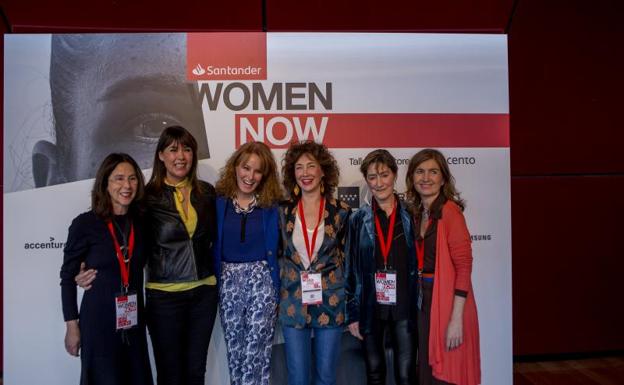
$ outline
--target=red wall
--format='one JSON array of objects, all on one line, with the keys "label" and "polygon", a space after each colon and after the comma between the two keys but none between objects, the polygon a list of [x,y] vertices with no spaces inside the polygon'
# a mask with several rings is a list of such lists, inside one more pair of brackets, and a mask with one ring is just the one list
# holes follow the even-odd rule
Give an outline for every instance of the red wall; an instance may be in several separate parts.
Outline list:
[{"label": "red wall", "polygon": [[621,241],[624,233],[624,201],[621,196],[624,189],[623,126],[621,122],[624,59],[622,47],[624,40],[624,7],[622,1],[519,1],[509,31],[512,192],[514,354],[555,354],[569,352],[592,352],[624,349],[624,313],[618,284],[624,271],[624,245]]},{"label": "red wall", "polygon": [[525,355],[624,350],[622,299],[616,285],[624,268],[624,246],[617,241],[624,229],[620,218],[624,213],[624,201],[618,197],[624,189],[624,162],[620,157],[624,127],[616,121],[616,113],[621,111],[624,61],[622,55],[624,9],[621,0],[595,0],[591,2],[580,0],[465,0],[443,1],[389,0],[381,2],[372,0],[306,1],[277,0],[224,2],[177,1],[174,6],[164,0],[126,2],[114,0],[66,1],[64,6],[42,0],[5,0],[1,8],[6,21],[3,30],[13,32],[140,31],[208,31],[221,30],[477,32],[509,33],[512,181],[514,355]]}]

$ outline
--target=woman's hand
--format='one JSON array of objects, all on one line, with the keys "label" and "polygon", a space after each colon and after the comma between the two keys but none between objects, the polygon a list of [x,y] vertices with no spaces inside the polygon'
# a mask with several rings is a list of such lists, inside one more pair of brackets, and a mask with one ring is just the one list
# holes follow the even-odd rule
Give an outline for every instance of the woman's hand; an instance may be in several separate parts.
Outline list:
[{"label": "woman's hand", "polygon": [[363,340],[363,338],[360,333],[359,330],[359,322],[354,322],[347,326],[351,334],[355,337],[361,340]]},{"label": "woman's hand", "polygon": [[446,341],[445,345],[447,350],[452,350],[458,348],[463,342],[463,311],[466,299],[466,298],[461,296],[455,295],[454,300],[453,307],[450,320],[446,332]]},{"label": "woman's hand", "polygon": [[80,272],[75,276],[75,280],[76,284],[85,290],[89,290],[92,286],[92,283],[95,279],[97,274],[97,270],[93,269],[86,270],[86,266],[83,261],[80,266]]},{"label": "woman's hand", "polygon": [[64,342],[66,351],[73,356],[78,356],[80,348],[80,332],[78,324],[78,320],[71,320],[66,322],[66,333]]},{"label": "woman's hand", "polygon": [[462,319],[451,319],[448,325],[446,333],[446,350],[452,350],[460,346],[463,342],[463,326]]}]

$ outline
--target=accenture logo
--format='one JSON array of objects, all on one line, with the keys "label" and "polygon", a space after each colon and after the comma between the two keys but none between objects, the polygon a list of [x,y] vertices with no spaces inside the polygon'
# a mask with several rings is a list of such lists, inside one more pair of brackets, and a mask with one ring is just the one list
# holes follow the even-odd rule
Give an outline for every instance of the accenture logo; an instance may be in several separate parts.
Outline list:
[{"label": "accenture logo", "polygon": [[65,245],[65,242],[60,242],[56,241],[54,237],[49,237],[49,241],[37,242],[26,242],[24,245],[24,249],[28,250],[33,249],[63,249]]}]

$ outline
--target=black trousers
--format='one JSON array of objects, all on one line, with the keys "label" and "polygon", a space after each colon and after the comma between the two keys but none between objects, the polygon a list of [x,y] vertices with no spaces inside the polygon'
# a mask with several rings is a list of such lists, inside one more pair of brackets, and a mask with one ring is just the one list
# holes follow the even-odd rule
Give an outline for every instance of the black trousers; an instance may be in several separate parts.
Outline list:
[{"label": "black trousers", "polygon": [[380,320],[376,319],[374,324],[372,333],[364,335],[363,346],[366,365],[368,385],[382,385],[386,383],[386,359],[385,348],[389,341],[393,352],[393,361],[395,381],[397,385],[408,385],[417,384],[416,371],[416,332],[409,329],[409,320],[391,321],[393,320]]},{"label": "black trousers", "polygon": [[169,292],[150,289],[146,290],[146,304],[148,328],[152,341],[157,372],[157,385],[204,385],[204,380],[208,348],[217,310],[218,293],[215,286],[203,285],[190,290],[179,292]]},{"label": "black trousers", "polygon": [[419,385],[451,385],[451,384],[433,377],[432,372],[432,368],[429,364],[429,358],[428,349],[430,326],[430,317],[432,300],[433,282],[425,280],[423,283],[423,302],[421,311],[418,312],[417,317],[418,345],[418,367]]}]

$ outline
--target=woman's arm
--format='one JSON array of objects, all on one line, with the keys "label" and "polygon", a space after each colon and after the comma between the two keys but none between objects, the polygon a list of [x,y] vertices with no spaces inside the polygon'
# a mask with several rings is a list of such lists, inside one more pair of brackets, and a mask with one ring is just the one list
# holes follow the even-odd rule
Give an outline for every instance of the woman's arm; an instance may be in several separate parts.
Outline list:
[{"label": "woman's arm", "polygon": [[66,321],[66,333],[64,341],[65,343],[65,348],[68,353],[73,356],[78,356],[80,348],[80,332],[77,319],[73,320]]},{"label": "woman's arm", "polygon": [[456,348],[460,346],[463,342],[463,311],[466,298],[455,294],[451,316],[449,323],[447,327],[446,336],[446,341],[445,345],[447,350],[451,350]]},{"label": "woman's arm", "polygon": [[69,354],[77,356],[80,345],[80,333],[78,323],[79,316],[77,302],[77,290],[75,278],[79,271],[81,264],[83,265],[88,251],[88,245],[87,238],[84,233],[84,226],[80,216],[73,221],[69,229],[67,242],[64,251],[64,258],[60,273],[63,313],[66,325],[65,347]]},{"label": "woman's arm", "polygon": [[463,313],[466,297],[472,288],[471,281],[471,276],[473,259],[472,255],[470,235],[463,215],[460,209],[456,205],[451,205],[447,211],[443,215],[446,225],[448,245],[452,263],[455,269],[455,292],[451,317],[446,332],[446,341],[445,345],[448,350],[454,349],[460,346],[463,342]]},{"label": "woman's arm", "polygon": [[360,216],[356,215],[352,215],[349,221],[348,237],[345,247],[345,292],[347,320],[349,330],[352,335],[360,340],[363,339],[359,330],[359,311],[360,307],[358,294],[361,289],[357,278],[359,270],[358,257],[358,225],[357,220]]},{"label": "woman's arm", "polygon": [[463,214],[456,205],[453,204],[448,207],[443,214],[443,219],[445,223],[447,239],[451,260],[455,269],[455,280],[454,284],[455,290],[455,294],[465,297],[471,289],[471,277],[473,260],[470,235]]}]

